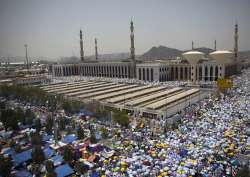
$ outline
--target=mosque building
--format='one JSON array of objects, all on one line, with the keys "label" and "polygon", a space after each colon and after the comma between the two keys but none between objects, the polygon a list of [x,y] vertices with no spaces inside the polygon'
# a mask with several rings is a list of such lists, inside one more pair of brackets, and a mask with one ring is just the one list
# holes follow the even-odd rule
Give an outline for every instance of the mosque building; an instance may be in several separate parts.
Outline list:
[{"label": "mosque building", "polygon": [[224,78],[239,72],[241,68],[238,53],[238,24],[235,25],[234,44],[234,51],[224,50],[216,50],[216,40],[215,43],[215,51],[210,53],[206,58],[204,52],[195,51],[192,43],[192,50],[187,52],[183,53],[180,60],[169,60],[143,61],[135,59],[134,32],[134,28],[133,21],[130,22],[130,41],[131,45],[130,52],[130,58],[122,61],[102,61],[98,59],[97,39],[95,39],[95,60],[87,60],[84,58],[83,39],[82,31],[80,29],[80,54],[81,62],[76,64],[53,64],[51,70],[53,77],[72,76],[87,76],[98,77],[121,78],[136,79],[142,81],[156,82],[175,81],[190,81],[194,82],[199,81],[215,81],[219,78]]}]

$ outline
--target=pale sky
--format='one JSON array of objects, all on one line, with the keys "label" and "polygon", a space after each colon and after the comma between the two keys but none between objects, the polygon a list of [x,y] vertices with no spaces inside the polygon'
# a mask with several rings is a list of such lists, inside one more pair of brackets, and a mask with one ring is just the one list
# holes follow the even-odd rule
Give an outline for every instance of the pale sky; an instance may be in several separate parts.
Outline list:
[{"label": "pale sky", "polygon": [[234,25],[237,19],[239,26],[239,50],[250,50],[250,0],[0,0],[0,55],[20,56],[24,56],[24,44],[28,43],[30,56],[42,56],[56,58],[62,56],[70,56],[74,55],[79,56],[79,31],[82,27],[84,38],[84,47],[85,55],[94,55],[94,38],[98,38],[98,43],[99,53],[106,53],[129,52],[130,44],[129,34],[130,36],[129,25],[132,16],[134,22],[135,30],[135,50],[136,54],[141,54],[145,52],[153,46],[163,45],[183,50],[191,48],[191,42],[193,39],[195,47],[202,46],[213,48],[213,44],[215,39],[217,40],[217,48],[233,50],[233,39]]}]

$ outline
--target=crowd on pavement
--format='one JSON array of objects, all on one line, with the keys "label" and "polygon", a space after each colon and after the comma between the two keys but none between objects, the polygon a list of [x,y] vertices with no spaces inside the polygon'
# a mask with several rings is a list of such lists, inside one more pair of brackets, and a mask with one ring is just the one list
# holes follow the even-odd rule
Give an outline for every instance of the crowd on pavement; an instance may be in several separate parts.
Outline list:
[{"label": "crowd on pavement", "polygon": [[[235,176],[241,167],[245,165],[249,165],[250,151],[250,70],[243,70],[242,74],[233,78],[234,87],[228,90],[223,94],[213,96],[185,109],[185,113],[182,115],[180,124],[174,128],[164,128],[164,131],[158,132],[153,131],[151,126],[145,122],[138,120],[136,124],[130,125],[128,129],[112,123],[103,123],[99,121],[92,121],[88,116],[82,119],[83,113],[73,116],[79,125],[86,131],[88,135],[95,129],[96,142],[92,142],[88,139],[81,140],[74,135],[65,135],[59,143],[61,147],[69,144],[74,151],[74,163],[67,164],[62,162],[60,163],[68,165],[67,168],[72,168],[69,173],[64,176],[71,175],[98,177],[128,176],[141,177],[162,177],[166,176],[177,177],[193,177],[197,176],[208,177],[212,177]],[[75,162],[81,162],[85,172],[81,174],[75,170]],[[108,137],[102,138],[100,128],[106,127]],[[50,146],[55,152],[49,158],[60,156],[58,149]],[[53,143],[48,138],[45,143]],[[248,162],[243,159],[248,159]]]},{"label": "crowd on pavement", "polygon": [[234,78],[235,87],[229,90],[227,94],[221,96],[221,98],[212,97],[200,102],[198,106],[193,106],[183,117],[178,129],[166,132],[162,134],[155,134],[147,125],[141,129],[135,129],[128,131],[125,129],[121,129],[119,136],[113,141],[114,145],[113,149],[119,152],[118,155],[102,161],[101,165],[96,170],[101,174],[106,176],[174,176],[183,177],[194,176],[198,174],[202,176],[231,176],[235,175],[238,169],[239,165],[243,163],[238,157],[239,154],[244,154],[250,158],[250,138],[247,134],[247,130],[249,126],[248,122],[250,117],[250,96],[249,92],[250,88],[250,70],[245,70],[242,75]]}]

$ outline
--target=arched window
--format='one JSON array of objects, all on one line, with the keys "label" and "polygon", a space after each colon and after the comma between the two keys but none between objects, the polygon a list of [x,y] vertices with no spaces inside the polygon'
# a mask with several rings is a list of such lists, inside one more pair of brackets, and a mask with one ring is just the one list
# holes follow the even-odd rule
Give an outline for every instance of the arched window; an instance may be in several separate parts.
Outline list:
[{"label": "arched window", "polygon": [[145,80],[145,68],[143,68],[143,80]]},{"label": "arched window", "polygon": [[63,74],[65,77],[66,74],[65,67],[63,67]]},{"label": "arched window", "polygon": [[171,80],[174,80],[174,69],[175,68],[171,67]]},{"label": "arched window", "polygon": [[119,69],[118,76],[119,77],[121,77],[121,68],[122,67],[118,66],[118,71]]},{"label": "arched window", "polygon": [[205,67],[205,81],[209,80],[208,79],[208,69],[206,65]]},{"label": "arched window", "polygon": [[139,80],[141,80],[141,68],[139,68]]},{"label": "arched window", "polygon": [[183,68],[181,66],[180,71],[180,79],[183,80]]},{"label": "arched window", "polygon": [[175,70],[176,75],[175,76],[176,81],[178,78],[178,73],[179,75],[178,71],[178,67],[176,67]]},{"label": "arched window", "polygon": [[210,81],[214,80],[213,79],[213,66],[210,66]]},{"label": "arched window", "polygon": [[188,68],[186,66],[184,70],[185,78],[187,81],[188,79]]},{"label": "arched window", "polygon": [[215,69],[215,81],[219,80],[218,79],[218,66],[216,66]]},{"label": "arched window", "polygon": [[149,81],[149,68],[147,68],[147,76],[146,80]]},{"label": "arched window", "polygon": [[200,66],[199,69],[199,80],[202,80],[202,66]]},{"label": "arched window", "polygon": [[153,81],[154,80],[153,75],[153,68],[151,68],[151,81]]},{"label": "arched window", "polygon": [[119,67],[115,66],[115,76],[118,77],[118,68]]}]

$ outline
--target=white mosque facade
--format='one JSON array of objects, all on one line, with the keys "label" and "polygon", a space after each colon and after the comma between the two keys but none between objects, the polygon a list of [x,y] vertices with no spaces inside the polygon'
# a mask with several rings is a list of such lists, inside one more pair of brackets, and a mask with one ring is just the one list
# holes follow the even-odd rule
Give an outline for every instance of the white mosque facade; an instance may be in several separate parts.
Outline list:
[{"label": "white mosque facade", "polygon": [[133,22],[131,22],[131,33],[130,37],[131,41],[131,58],[123,61],[102,61],[98,60],[97,51],[97,46],[95,46],[96,52],[96,60],[92,61],[88,61],[84,60],[82,42],[82,32],[80,32],[81,63],[75,64],[53,64],[50,71],[54,77],[71,76],[87,76],[98,77],[121,78],[131,78],[143,81],[155,82],[176,81],[190,81],[194,82],[199,81],[215,81],[219,78],[224,78],[234,74],[239,71],[238,46],[238,24],[235,25],[234,46],[234,51],[217,51],[215,45],[215,51],[205,57],[204,53],[193,50],[183,53],[181,59],[177,60],[168,60],[146,61],[140,61],[135,59],[134,36],[134,31]]}]

